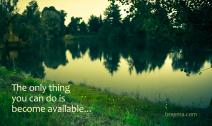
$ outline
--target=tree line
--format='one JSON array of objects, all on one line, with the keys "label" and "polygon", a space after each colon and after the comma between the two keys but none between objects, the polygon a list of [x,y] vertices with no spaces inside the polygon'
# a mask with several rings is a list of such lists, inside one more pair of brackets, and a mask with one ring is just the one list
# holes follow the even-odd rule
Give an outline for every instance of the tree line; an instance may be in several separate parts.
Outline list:
[{"label": "tree line", "polygon": [[[163,42],[170,43],[178,41],[184,44],[192,43],[193,45],[203,43],[210,46],[212,39],[212,2],[209,0],[107,0],[111,3],[106,9],[104,13],[104,19],[101,15],[99,16],[91,15],[87,23],[80,17],[72,17],[70,22],[66,27],[65,22],[65,18],[67,14],[62,10],[57,10],[54,6],[46,7],[40,12],[37,2],[33,0],[29,3],[23,13],[19,15],[17,6],[18,0],[0,0],[0,12],[1,16],[0,21],[0,42],[6,45],[10,31],[14,32],[22,41],[30,43],[43,39],[44,40],[49,40],[69,34],[76,35],[92,34],[103,40],[111,42],[118,42],[125,43],[129,42],[140,43],[157,44]],[[120,6],[126,5],[129,7],[125,9],[127,16],[121,19]]]}]

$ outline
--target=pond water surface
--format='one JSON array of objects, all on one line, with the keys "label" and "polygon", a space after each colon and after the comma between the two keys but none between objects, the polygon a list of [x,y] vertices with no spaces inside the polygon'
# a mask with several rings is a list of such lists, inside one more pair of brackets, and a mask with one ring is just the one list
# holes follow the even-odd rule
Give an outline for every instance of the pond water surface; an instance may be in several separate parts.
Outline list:
[{"label": "pond water surface", "polygon": [[208,107],[211,101],[212,95],[212,71],[211,67],[212,61],[212,52],[204,49],[181,47],[171,48],[164,45],[149,46],[138,45],[132,46],[129,44],[124,45],[119,43],[99,43],[84,41],[85,42],[74,41],[67,43],[58,40],[51,42],[45,42],[45,44],[35,44],[33,48],[21,49],[17,50],[13,49],[0,52],[0,64],[11,69],[19,69],[36,77],[43,78],[47,80],[54,80],[60,82],[67,82],[71,81],[78,84],[82,83],[97,88],[119,94],[127,94],[133,97],[137,96],[148,99],[155,102],[168,100],[175,104],[185,106],[204,107]]},{"label": "pond water surface", "polygon": [[172,63],[172,59],[170,55],[166,56],[163,66],[160,68],[156,68],[151,71],[145,71],[138,74],[135,70],[129,71],[129,63],[122,57],[120,57],[120,61],[118,64],[118,69],[115,73],[110,73],[105,67],[103,58],[94,61],[90,60],[89,51],[88,51],[81,57],[77,59],[73,59],[70,51],[66,51],[66,57],[69,62],[65,65],[61,65],[56,69],[49,68],[45,65],[45,72],[46,74],[45,79],[58,81],[63,82],[67,82],[71,80],[76,83],[82,83],[91,86],[99,88],[108,90],[115,93],[122,94],[126,93],[133,96],[139,95],[141,97],[146,98],[153,101],[163,101],[167,99],[176,104],[184,106],[207,107],[209,104],[212,97],[212,69],[204,70],[211,67],[210,63],[206,62],[204,64],[199,71],[203,70],[202,74],[199,72],[195,74],[189,75],[181,70],[173,70]]}]

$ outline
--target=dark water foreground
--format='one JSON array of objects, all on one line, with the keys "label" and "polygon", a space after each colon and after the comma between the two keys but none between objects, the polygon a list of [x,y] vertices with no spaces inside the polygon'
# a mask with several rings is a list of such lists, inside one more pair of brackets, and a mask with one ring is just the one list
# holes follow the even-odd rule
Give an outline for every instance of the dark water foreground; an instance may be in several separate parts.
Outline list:
[{"label": "dark water foreground", "polygon": [[8,49],[2,49],[0,55],[0,64],[14,70],[20,70],[35,77],[44,78],[48,80],[53,80],[63,82],[69,82],[82,83],[99,88],[108,90],[120,94],[127,94],[134,97],[146,98],[154,102],[163,101],[170,101],[178,105],[194,107],[201,107],[206,108],[209,106],[212,96],[212,77],[211,79],[212,71],[211,67],[212,63],[212,50],[206,47],[199,45],[194,45],[162,43],[153,42],[155,44],[148,43],[136,42],[140,44],[119,41],[111,42],[97,41],[96,39],[88,37],[89,38],[81,38],[64,42],[62,39],[56,39],[52,41],[32,43],[33,47],[18,49],[14,48]]}]

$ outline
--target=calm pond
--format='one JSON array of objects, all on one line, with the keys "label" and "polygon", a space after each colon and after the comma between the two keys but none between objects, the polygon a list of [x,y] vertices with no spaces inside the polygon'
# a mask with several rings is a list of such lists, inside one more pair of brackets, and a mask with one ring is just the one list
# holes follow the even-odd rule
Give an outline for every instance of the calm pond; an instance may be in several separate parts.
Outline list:
[{"label": "calm pond", "polygon": [[95,43],[74,41],[64,44],[52,44],[43,46],[37,50],[36,48],[30,49],[25,49],[17,50],[13,49],[9,51],[2,51],[0,57],[0,64],[12,69],[19,69],[36,77],[43,78],[47,80],[53,80],[61,82],[67,82],[71,81],[75,83],[81,83],[98,88],[105,89],[112,92],[120,94],[127,94],[133,96],[139,96],[156,102],[161,101],[168,100],[175,104],[184,106],[207,107],[210,103],[212,96],[212,71],[211,67],[212,61],[212,55],[211,51],[207,51],[182,48],[171,48],[149,47],[136,46],[139,48],[134,48],[129,45],[127,46],[120,47],[119,44],[115,45],[101,44]]}]

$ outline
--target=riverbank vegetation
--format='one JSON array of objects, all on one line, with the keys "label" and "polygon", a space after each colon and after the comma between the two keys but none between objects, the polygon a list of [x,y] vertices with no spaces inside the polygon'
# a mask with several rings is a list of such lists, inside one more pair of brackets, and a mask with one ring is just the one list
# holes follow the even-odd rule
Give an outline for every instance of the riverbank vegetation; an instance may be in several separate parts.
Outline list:
[{"label": "riverbank vegetation", "polygon": [[[22,126],[31,125],[37,125],[42,126],[47,125],[74,126],[78,125],[89,126],[96,126],[100,125],[105,126],[154,126],[158,125],[169,126],[180,126],[184,125],[189,126],[198,126],[200,125],[209,126],[211,121],[211,106],[205,109],[186,107],[180,107],[173,104],[169,102],[161,101],[153,103],[153,102],[138,97],[133,98],[126,95],[118,95],[110,93],[110,92],[91,87],[86,86],[81,84],[63,83],[63,85],[71,85],[71,94],[64,94],[66,98],[66,105],[75,104],[81,105],[92,111],[88,113],[11,113],[11,106],[12,104],[11,97],[17,93],[13,92],[11,84],[13,83],[17,83],[21,85],[35,85],[46,84],[44,85],[53,84],[57,84],[58,82],[44,80],[33,78],[24,74],[19,72],[9,71],[6,68],[2,67],[0,69],[0,108],[1,120],[0,122],[1,126],[24,125]],[[183,116],[166,116],[165,113],[193,113],[192,116],[185,117]],[[62,103],[47,103],[38,103],[32,105],[34,106],[58,106]],[[29,106],[33,103],[16,103],[16,105],[21,106]],[[23,95],[32,96],[36,94],[27,92],[21,94]],[[44,94],[40,93],[39,95],[49,95],[48,93]],[[51,95],[57,95],[56,93]]]}]

